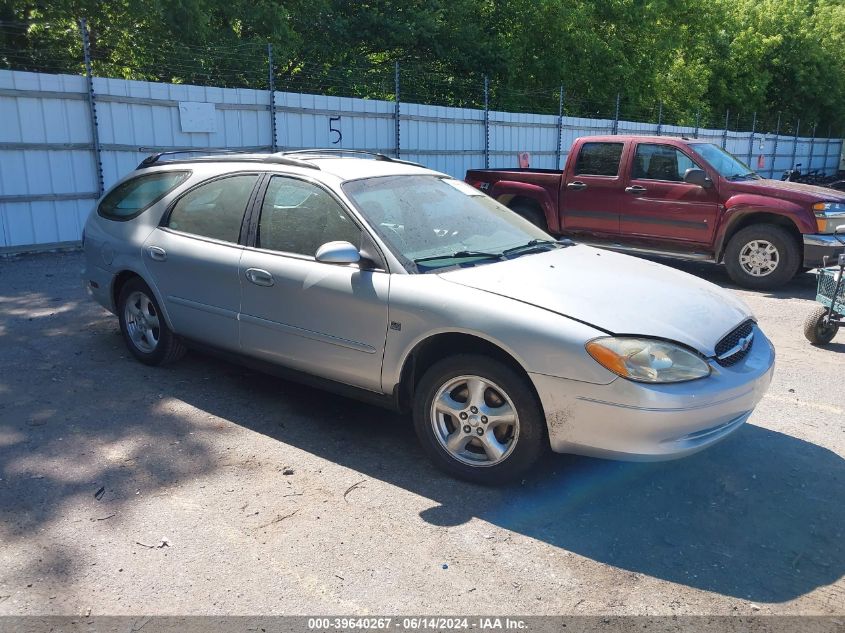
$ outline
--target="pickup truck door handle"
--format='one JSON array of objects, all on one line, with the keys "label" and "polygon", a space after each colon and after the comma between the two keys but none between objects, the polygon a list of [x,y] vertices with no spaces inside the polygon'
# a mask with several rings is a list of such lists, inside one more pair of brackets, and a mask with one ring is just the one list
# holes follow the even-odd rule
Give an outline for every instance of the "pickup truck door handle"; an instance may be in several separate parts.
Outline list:
[{"label": "pickup truck door handle", "polygon": [[625,192],[637,195],[642,194],[647,192],[647,188],[637,185],[626,187]]},{"label": "pickup truck door handle", "polygon": [[586,183],[579,181],[574,181],[567,184],[567,189],[574,190],[581,190],[586,189],[588,185]]},{"label": "pickup truck door handle", "polygon": [[163,248],[156,246],[151,246],[147,248],[147,252],[150,258],[156,261],[166,261],[167,257],[167,253]]},{"label": "pickup truck door handle", "polygon": [[245,273],[246,278],[252,283],[256,285],[270,287],[274,285],[274,279],[271,273],[262,269],[252,268],[248,268]]}]

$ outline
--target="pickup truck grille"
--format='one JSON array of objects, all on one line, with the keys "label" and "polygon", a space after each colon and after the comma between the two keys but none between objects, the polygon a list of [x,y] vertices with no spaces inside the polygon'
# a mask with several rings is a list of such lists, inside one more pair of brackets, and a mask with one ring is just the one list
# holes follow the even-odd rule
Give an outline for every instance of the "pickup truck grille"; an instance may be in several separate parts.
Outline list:
[{"label": "pickup truck grille", "polygon": [[[754,323],[751,319],[743,323],[736,328],[719,341],[715,348],[716,361],[723,367],[729,367],[736,364],[746,357],[753,345],[753,336],[749,341],[748,337],[752,335]],[[747,345],[740,345],[743,340],[747,341]],[[731,353],[731,350],[736,350]]]}]

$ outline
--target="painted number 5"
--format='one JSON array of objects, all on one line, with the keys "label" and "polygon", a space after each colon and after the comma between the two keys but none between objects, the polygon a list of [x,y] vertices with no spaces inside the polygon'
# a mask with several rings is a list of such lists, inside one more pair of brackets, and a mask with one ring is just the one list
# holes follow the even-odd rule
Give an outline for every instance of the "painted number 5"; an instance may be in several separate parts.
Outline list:
[{"label": "painted number 5", "polygon": [[336,135],[335,139],[330,142],[333,144],[337,144],[341,142],[343,137],[340,128],[340,124],[341,116],[329,116],[329,128],[330,134],[333,133]]}]

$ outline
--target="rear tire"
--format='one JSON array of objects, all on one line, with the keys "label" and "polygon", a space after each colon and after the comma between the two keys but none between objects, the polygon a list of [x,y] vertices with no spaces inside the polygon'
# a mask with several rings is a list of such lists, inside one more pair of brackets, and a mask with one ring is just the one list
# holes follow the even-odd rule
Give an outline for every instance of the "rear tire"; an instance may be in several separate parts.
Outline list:
[{"label": "rear tire", "polygon": [[120,291],[117,305],[121,333],[130,352],[142,363],[153,366],[162,365],[173,362],[185,355],[186,348],[182,342],[170,329],[158,304],[154,294],[142,279],[135,277],[126,282]]},{"label": "rear tire", "polygon": [[825,345],[831,342],[838,332],[839,324],[835,323],[826,323],[827,310],[824,306],[818,305],[806,317],[803,328],[805,336],[810,343],[817,346]]},{"label": "rear tire", "polygon": [[801,264],[801,253],[799,245],[792,234],[781,226],[766,224],[755,224],[738,231],[730,240],[725,251],[724,260],[730,278],[737,284],[746,288],[762,290],[774,289],[786,283],[795,276]]},{"label": "rear tire", "polygon": [[526,379],[504,363],[486,356],[468,354],[449,357],[434,364],[425,372],[417,386],[413,407],[414,426],[422,446],[436,465],[453,476],[477,483],[491,485],[514,481],[535,463],[548,447],[545,421],[541,406],[532,388]]},{"label": "rear tire", "polygon": [[518,203],[511,207],[511,210],[544,231],[548,231],[546,219],[543,213],[535,206],[523,203]]}]

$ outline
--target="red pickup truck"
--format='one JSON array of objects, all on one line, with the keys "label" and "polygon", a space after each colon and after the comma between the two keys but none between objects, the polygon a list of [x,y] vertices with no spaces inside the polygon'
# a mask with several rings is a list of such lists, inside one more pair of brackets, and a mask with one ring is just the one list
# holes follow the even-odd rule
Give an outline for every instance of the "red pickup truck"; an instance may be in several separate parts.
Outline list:
[{"label": "red pickup truck", "polygon": [[576,240],[618,250],[725,263],[730,276],[738,285],[759,289],[775,288],[791,279],[798,271],[823,265],[823,256],[837,254],[842,247],[832,234],[838,225],[845,225],[845,193],[822,187],[764,179],[717,145],[688,138],[629,136],[597,136],[576,139],[572,147],[564,170],[523,169],[467,171],[466,181],[553,234],[573,236]]}]

